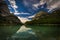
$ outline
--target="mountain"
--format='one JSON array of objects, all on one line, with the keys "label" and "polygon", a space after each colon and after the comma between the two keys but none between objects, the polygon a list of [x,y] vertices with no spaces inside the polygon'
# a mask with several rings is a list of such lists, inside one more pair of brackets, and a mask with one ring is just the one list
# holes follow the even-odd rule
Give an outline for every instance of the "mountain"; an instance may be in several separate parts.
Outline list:
[{"label": "mountain", "polygon": [[34,20],[39,20],[41,18],[45,18],[43,17],[48,16],[48,13],[43,11],[41,11],[37,13],[33,19]]},{"label": "mountain", "polygon": [[0,3],[0,25],[3,24],[8,24],[6,25],[11,24],[22,24],[20,20],[13,14],[11,14],[9,10],[7,5],[4,0],[1,0]]},{"label": "mountain", "polygon": [[38,24],[36,25],[43,24],[60,24],[60,9],[56,9],[58,10],[54,10],[52,13],[48,13],[43,11],[38,12],[35,16],[32,21],[26,22],[26,24],[35,24],[33,25]]}]

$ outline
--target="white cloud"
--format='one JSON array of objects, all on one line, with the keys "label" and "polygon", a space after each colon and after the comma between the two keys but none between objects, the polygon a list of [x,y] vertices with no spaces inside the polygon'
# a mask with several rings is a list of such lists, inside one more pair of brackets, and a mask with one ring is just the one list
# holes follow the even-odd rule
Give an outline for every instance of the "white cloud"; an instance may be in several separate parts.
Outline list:
[{"label": "white cloud", "polygon": [[22,21],[20,22],[24,23],[27,21],[31,21],[27,18],[19,17],[18,15],[18,18]]},{"label": "white cloud", "polygon": [[[42,5],[46,3],[47,3],[47,9],[51,9],[48,11],[50,11],[56,8],[60,8],[60,0],[40,0],[40,2],[32,5],[37,8],[38,8],[38,6]],[[43,7],[42,6],[42,8],[43,8]]]},{"label": "white cloud", "polygon": [[17,15],[21,15],[19,14],[26,15],[30,15],[30,13],[26,13],[20,12],[16,12],[13,14]]},{"label": "white cloud", "polygon": [[32,18],[36,16],[34,15],[30,16],[27,18]]},{"label": "white cloud", "polygon": [[47,2],[42,0],[38,3],[32,5],[38,9],[38,6],[42,5],[46,3]]},{"label": "white cloud", "polygon": [[15,0],[8,0],[10,3],[12,7],[17,8],[17,6]]},{"label": "white cloud", "polygon": [[34,4],[32,5],[38,9],[39,4]]},{"label": "white cloud", "polygon": [[40,1],[40,5],[42,5],[46,3],[46,1],[42,0]]},{"label": "white cloud", "polygon": [[30,13],[24,13],[22,12],[19,14],[30,15]]},{"label": "white cloud", "polygon": [[12,9],[13,7],[16,13],[18,11],[15,9],[19,7],[17,6],[15,0],[8,0],[10,3],[12,7]]},{"label": "white cloud", "polygon": [[[60,0],[40,0],[39,2],[36,1],[38,0],[35,0],[35,1],[36,2],[38,3],[35,3],[34,2],[33,4],[34,0],[25,0],[23,2],[26,7],[30,7],[31,5],[32,9],[37,10],[35,9],[40,9],[37,7],[46,3],[47,3],[47,9],[51,9],[48,11],[50,11],[55,8],[60,8]],[[17,6],[15,0],[8,0],[13,8],[14,8],[15,12],[15,14],[19,14],[17,10],[15,9],[19,7]],[[19,13],[22,14],[28,14],[29,16],[29,13]],[[43,8],[43,7],[44,6],[40,7]],[[29,10],[31,11],[30,8]],[[10,7],[9,9],[11,9]],[[32,2],[31,3],[31,1],[32,1]],[[10,6],[10,5],[9,4],[9,6]]]},{"label": "white cloud", "polygon": [[15,12],[14,15],[19,15],[21,13]]},{"label": "white cloud", "polygon": [[12,7],[17,8],[19,8],[15,5]]},{"label": "white cloud", "polygon": [[23,1],[24,5],[25,6],[34,10],[38,9],[37,5],[38,6],[39,5],[38,2],[39,4],[38,0],[25,0]]},{"label": "white cloud", "polygon": [[12,12],[10,11],[10,13],[14,13]]},{"label": "white cloud", "polygon": [[55,2],[57,3],[53,3],[47,6],[49,7],[46,8],[51,9],[48,11],[50,11],[56,8],[60,8],[60,1]]},{"label": "white cloud", "polygon": [[[47,9],[51,9],[49,10],[50,11],[56,8],[60,8],[60,0],[43,0],[43,2],[46,2],[47,3]],[[42,0],[41,0],[42,1]]]}]

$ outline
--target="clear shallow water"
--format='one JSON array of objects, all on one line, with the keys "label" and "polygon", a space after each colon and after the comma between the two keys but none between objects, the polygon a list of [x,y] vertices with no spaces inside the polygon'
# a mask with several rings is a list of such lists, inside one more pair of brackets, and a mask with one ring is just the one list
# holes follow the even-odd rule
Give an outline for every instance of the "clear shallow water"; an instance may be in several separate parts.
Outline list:
[{"label": "clear shallow water", "polygon": [[46,25],[34,26],[30,26],[26,25],[28,26],[21,25],[23,26],[18,25],[16,26],[0,26],[0,40],[54,40],[58,39],[59,35],[58,37],[58,33],[59,31],[57,26]]}]

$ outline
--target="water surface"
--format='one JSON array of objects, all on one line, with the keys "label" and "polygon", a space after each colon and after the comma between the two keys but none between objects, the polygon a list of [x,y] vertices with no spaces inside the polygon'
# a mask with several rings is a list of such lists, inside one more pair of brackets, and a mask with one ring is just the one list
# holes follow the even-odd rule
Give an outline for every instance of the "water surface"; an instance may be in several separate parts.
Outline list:
[{"label": "water surface", "polygon": [[57,29],[60,29],[60,28],[59,28],[55,25],[56,26],[50,25],[38,25],[40,26],[35,25],[35,26],[30,25],[24,26],[26,25],[19,26],[21,25],[18,25],[14,26],[0,26],[0,40],[55,40],[59,38],[58,33],[59,31],[60,33],[60,30]]}]

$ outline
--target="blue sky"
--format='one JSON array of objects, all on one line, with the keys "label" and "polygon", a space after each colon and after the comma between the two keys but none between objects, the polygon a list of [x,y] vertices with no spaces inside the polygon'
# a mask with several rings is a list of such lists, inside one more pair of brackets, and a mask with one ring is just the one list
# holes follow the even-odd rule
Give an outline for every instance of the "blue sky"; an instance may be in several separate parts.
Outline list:
[{"label": "blue sky", "polygon": [[[47,13],[48,9],[46,7],[47,7],[46,3],[42,5],[41,5],[38,8],[33,6],[33,4],[34,4],[40,1],[40,0],[37,0],[37,2],[31,1],[31,2],[29,0],[28,1],[26,1],[26,4],[24,0],[21,1],[21,0],[15,0],[15,3],[16,3],[15,6],[17,6],[17,8],[15,8],[15,10],[14,10],[14,7],[13,8],[10,6],[12,4],[9,2],[9,0],[7,2],[9,6],[10,11],[13,12],[14,14],[15,10],[18,11],[18,14],[20,13],[20,15],[17,15],[17,16],[21,16],[21,17],[28,17],[28,16],[34,15],[35,13],[37,13],[38,11],[43,10],[43,11],[46,11]],[[27,2],[28,2],[28,3]],[[30,3],[29,2],[30,2]],[[32,3],[31,2],[32,2]],[[34,3],[33,2],[34,2]]]},{"label": "blue sky", "polygon": [[52,1],[54,0],[6,0],[6,1],[8,5],[8,7],[11,13],[15,13],[13,14],[15,15],[22,19],[27,20],[25,19],[30,20],[28,19],[34,17],[37,12],[41,11],[52,12],[50,11],[56,8],[59,8],[60,2],[60,0],[55,1],[57,0]]}]

